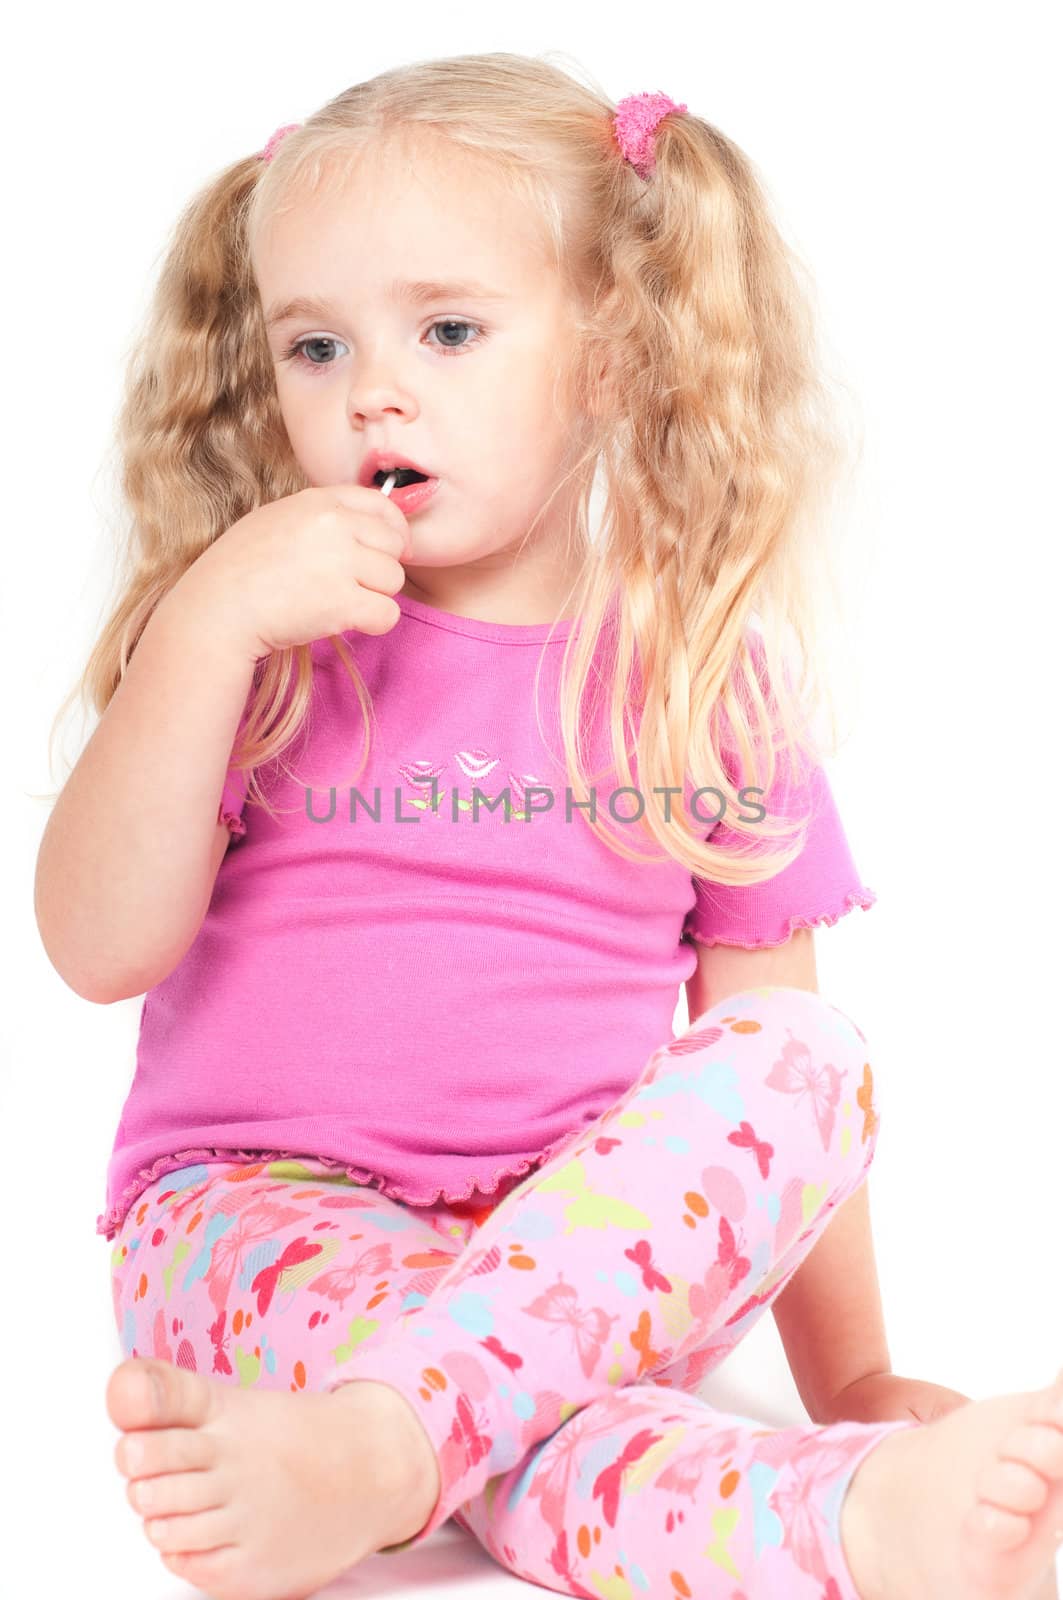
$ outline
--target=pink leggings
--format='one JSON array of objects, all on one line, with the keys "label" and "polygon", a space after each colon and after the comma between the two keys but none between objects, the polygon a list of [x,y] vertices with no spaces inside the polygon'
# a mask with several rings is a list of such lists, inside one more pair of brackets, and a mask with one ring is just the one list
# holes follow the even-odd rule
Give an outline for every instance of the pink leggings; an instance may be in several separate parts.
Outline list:
[{"label": "pink leggings", "polygon": [[451,1515],[507,1570],[565,1595],[644,1594],[650,1598],[860,1600],[839,1539],[840,1506],[857,1465],[885,1435],[916,1422],[802,1424],[781,1429],[711,1408],[695,1391],[767,1309],[818,1240],[834,1211],[865,1181],[880,1127],[863,1033],[819,994],[775,985],[731,995],[654,1052],[632,1087],[597,1120],[485,1210],[467,1202],[410,1208],[312,1158],[262,1163],[219,1160],[167,1173],[137,1199],[114,1242],[112,1261],[114,1309],[124,1356],[154,1356],[239,1386],[329,1392],[358,1377],[398,1388],[419,1416],[437,1451],[443,1489],[429,1522],[396,1552],[423,1541]]}]

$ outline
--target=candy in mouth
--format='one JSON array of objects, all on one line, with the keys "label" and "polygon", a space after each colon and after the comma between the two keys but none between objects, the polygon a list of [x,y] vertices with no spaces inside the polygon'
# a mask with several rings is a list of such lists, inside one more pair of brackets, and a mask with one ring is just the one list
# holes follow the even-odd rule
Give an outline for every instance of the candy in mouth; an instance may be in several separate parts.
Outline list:
[{"label": "candy in mouth", "polygon": [[374,484],[378,487],[382,485],[389,476],[395,475],[396,479],[395,488],[411,483],[428,481],[426,475],[409,468],[391,468],[389,469],[379,469],[374,475]]}]

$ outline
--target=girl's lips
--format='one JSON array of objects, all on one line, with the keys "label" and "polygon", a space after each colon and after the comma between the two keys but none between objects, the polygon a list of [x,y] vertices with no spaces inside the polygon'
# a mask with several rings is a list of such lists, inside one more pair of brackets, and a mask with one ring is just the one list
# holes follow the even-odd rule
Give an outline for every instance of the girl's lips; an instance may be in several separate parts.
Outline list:
[{"label": "girl's lips", "polygon": [[433,476],[421,464],[404,457],[374,448],[368,452],[361,465],[358,475],[358,482],[363,486],[372,487],[378,475],[382,484],[387,474],[395,470],[412,470],[427,478]]},{"label": "girl's lips", "polygon": [[438,487],[439,478],[429,477],[426,481],[393,488],[389,496],[407,517],[420,509],[431,497]]}]

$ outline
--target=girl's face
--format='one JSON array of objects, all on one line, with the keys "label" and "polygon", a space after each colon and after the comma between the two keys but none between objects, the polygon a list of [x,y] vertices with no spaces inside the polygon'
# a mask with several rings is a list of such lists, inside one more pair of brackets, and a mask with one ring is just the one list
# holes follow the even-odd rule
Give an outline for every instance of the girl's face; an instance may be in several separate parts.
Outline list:
[{"label": "girl's face", "polygon": [[[428,503],[408,516],[413,552],[406,566],[417,575],[402,591],[449,609],[477,602],[498,612],[497,620],[551,620],[579,565],[565,551],[562,523],[574,486],[558,495],[535,535],[518,556],[517,547],[578,447],[579,418],[567,416],[566,356],[571,349],[570,311],[527,213],[457,159],[430,146],[420,153],[367,151],[329,192],[308,198],[264,228],[253,259],[267,325],[280,408],[294,454],[312,486],[355,482],[371,448],[400,452],[440,481]],[[413,296],[402,284],[476,285]],[[319,307],[282,316],[287,301],[313,297]]]}]

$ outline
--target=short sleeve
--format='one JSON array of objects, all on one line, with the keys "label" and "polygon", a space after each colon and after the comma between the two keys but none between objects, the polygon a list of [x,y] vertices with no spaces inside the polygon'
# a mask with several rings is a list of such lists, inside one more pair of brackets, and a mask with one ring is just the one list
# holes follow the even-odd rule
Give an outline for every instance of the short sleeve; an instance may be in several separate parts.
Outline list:
[{"label": "short sleeve", "polygon": [[[810,818],[802,850],[794,860],[772,878],[758,884],[729,886],[694,877],[695,901],[683,924],[683,934],[705,945],[726,944],[751,949],[781,945],[799,927],[835,924],[842,915],[858,906],[869,910],[878,896],[861,882],[823,765],[808,768],[799,791],[787,787],[785,762],[780,763],[782,769],[762,802],[769,812],[797,819],[810,807]],[[722,820],[708,834],[712,843],[726,849],[727,826]]]}]

